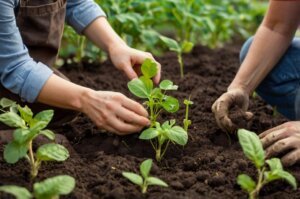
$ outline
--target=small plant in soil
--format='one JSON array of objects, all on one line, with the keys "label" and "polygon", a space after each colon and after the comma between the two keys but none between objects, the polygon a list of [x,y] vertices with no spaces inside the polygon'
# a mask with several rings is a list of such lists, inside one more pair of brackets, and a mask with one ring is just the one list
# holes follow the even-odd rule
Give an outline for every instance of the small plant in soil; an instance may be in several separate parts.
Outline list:
[{"label": "small plant in soil", "polygon": [[27,189],[26,188],[13,185],[8,185],[0,186],[0,191],[10,194],[16,197],[16,199],[29,199],[33,198],[40,199],[57,199],[62,195],[66,195],[70,194],[73,190],[75,186],[75,180],[73,177],[66,175],[59,175],[61,176],[57,176],[49,178],[41,182],[34,183],[33,188],[33,193],[32,193]]},{"label": "small plant in soil", "polygon": [[46,110],[40,112],[34,116],[30,108],[27,106],[22,107],[14,102],[5,98],[1,98],[0,103],[1,111],[3,112],[0,116],[0,122],[1,122],[13,128],[16,128],[13,133],[13,137],[12,141],[7,144],[4,149],[4,158],[7,163],[13,164],[19,161],[20,159],[25,158],[27,159],[30,165],[31,169],[30,173],[32,178],[36,177],[39,169],[43,161],[65,161],[69,157],[69,153],[67,149],[63,146],[59,144],[54,143],[50,143],[42,145],[34,152],[32,144],[35,139],[40,135],[44,136],[50,140],[54,142],[55,135],[51,130],[45,129],[51,120],[54,114],[53,110]]},{"label": "small plant in soil", "polygon": [[177,56],[180,67],[180,74],[182,79],[184,76],[184,65],[182,55],[184,53],[188,53],[192,50],[194,45],[193,43],[188,41],[184,41],[181,43],[179,43],[175,40],[164,36],[160,36],[160,38],[163,42],[169,49],[169,50],[177,53]]},{"label": "small plant in soil", "polygon": [[193,103],[194,102],[190,101],[190,97],[189,99],[185,99],[184,101],[185,107],[186,105],[185,113],[185,117],[183,121],[184,127],[184,129],[187,133],[188,131],[189,126],[192,124],[192,121],[188,119],[189,117],[189,106],[193,104]]},{"label": "small plant in soil", "polygon": [[295,189],[297,188],[297,184],[296,180],[293,175],[283,169],[280,159],[276,158],[272,158],[265,161],[265,153],[261,143],[258,136],[254,132],[248,131],[244,129],[238,129],[238,135],[239,141],[245,155],[255,166],[257,170],[258,177],[256,182],[249,176],[245,174],[240,174],[237,179],[237,183],[241,186],[243,190],[247,191],[250,199],[258,198],[259,193],[263,186],[272,181],[281,179],[287,182]]},{"label": "small plant in soil", "polygon": [[168,187],[167,183],[166,183],[158,178],[150,176],[150,171],[152,167],[152,160],[150,159],[146,159],[148,160],[143,161],[140,166],[140,173],[141,175],[131,172],[122,172],[122,175],[130,181],[135,184],[141,187],[141,191],[143,194],[147,192],[148,185],[149,186],[155,185],[157,186]]},{"label": "small plant in soil", "polygon": [[159,85],[159,87],[154,87],[153,81],[150,79],[157,74],[157,67],[156,63],[147,58],[141,66],[142,76],[129,82],[128,85],[129,90],[136,96],[147,100],[145,102],[149,110],[150,114],[150,119],[151,123],[150,127],[142,132],[139,138],[150,141],[156,153],[156,160],[160,161],[164,155],[167,149],[170,141],[171,142],[184,146],[187,142],[188,138],[187,132],[183,128],[179,126],[175,126],[175,120],[167,121],[161,125],[157,120],[158,117],[162,110],[172,113],[176,112],[179,108],[179,103],[177,99],[173,97],[166,95],[167,91],[177,90],[178,86],[173,84],[173,82],[169,80],[163,80]]}]

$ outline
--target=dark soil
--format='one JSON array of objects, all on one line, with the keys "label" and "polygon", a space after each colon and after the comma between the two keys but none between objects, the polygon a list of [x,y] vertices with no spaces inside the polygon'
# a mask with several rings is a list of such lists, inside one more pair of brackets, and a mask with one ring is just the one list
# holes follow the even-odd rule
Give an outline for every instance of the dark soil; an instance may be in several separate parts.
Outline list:
[{"label": "dark soil", "polygon": [[[132,184],[121,176],[121,171],[138,171],[139,163],[148,158],[154,158],[154,154],[150,143],[139,140],[137,135],[121,137],[98,130],[86,116],[80,115],[78,119],[59,128],[56,132],[66,135],[72,145],[67,146],[71,151],[71,158],[64,163],[49,163],[43,164],[37,181],[59,174],[69,174],[76,178],[76,188],[72,194],[66,198],[86,199],[91,198],[126,198],[130,199],[139,198],[161,198],[168,199],[185,198],[189,199],[198,198],[247,198],[247,194],[240,189],[236,182],[238,174],[245,173],[255,176],[255,170],[251,163],[244,157],[235,135],[229,135],[221,131],[217,126],[211,110],[212,103],[224,92],[237,71],[239,64],[238,56],[240,45],[230,45],[225,48],[213,51],[203,47],[196,47],[192,53],[184,56],[185,66],[185,78],[179,79],[179,68],[175,54],[170,53],[158,59],[162,66],[162,73],[163,79],[170,79],[179,85],[179,91],[171,93],[182,101],[190,95],[194,105],[190,108],[192,124],[189,131],[189,142],[184,148],[172,145],[169,149],[161,164],[154,163],[151,174],[164,180],[169,184],[169,188],[150,187],[149,192],[143,196],[138,187]],[[88,65],[84,68],[64,67],[63,71],[73,82],[99,90],[108,90],[121,92],[128,96],[134,97],[129,93],[126,85],[128,81],[123,74],[116,70],[109,61],[99,65]],[[254,114],[253,120],[245,125],[258,133],[287,121],[282,116],[272,117],[272,108],[259,99],[251,99],[250,109]],[[0,156],[0,184],[16,184],[30,188],[31,186],[27,170],[28,166],[27,161],[21,161],[15,165],[7,165]],[[264,188],[261,193],[261,198],[300,198],[299,189],[295,192],[284,182],[280,181],[272,183]],[[181,124],[184,116],[184,105],[181,110],[173,116],[163,114],[162,119],[173,117],[177,119],[177,123]],[[300,180],[300,166],[295,166],[288,169]]]}]

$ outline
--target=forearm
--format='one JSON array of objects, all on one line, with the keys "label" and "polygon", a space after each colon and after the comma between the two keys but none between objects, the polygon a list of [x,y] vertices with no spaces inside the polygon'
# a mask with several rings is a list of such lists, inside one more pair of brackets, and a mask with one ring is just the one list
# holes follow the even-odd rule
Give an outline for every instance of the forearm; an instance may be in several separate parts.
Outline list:
[{"label": "forearm", "polygon": [[50,76],[50,77],[45,84],[42,89],[38,96],[37,101],[45,104],[67,109],[70,109],[78,111],[82,111],[82,100],[87,93],[88,93],[90,89],[80,86],[61,78],[54,74]]},{"label": "forearm", "polygon": [[107,20],[106,17],[100,17],[96,19],[83,31],[84,35],[91,41],[100,48],[101,48],[108,52],[111,47],[122,44],[126,44],[125,43],[117,34],[110,25]]}]

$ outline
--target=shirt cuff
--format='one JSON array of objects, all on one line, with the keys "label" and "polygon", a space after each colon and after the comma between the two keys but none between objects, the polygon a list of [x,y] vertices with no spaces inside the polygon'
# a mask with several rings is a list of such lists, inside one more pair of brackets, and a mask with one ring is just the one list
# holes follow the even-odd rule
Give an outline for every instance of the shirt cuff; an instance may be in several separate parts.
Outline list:
[{"label": "shirt cuff", "polygon": [[69,22],[72,27],[74,28],[77,33],[82,34],[83,30],[91,23],[96,19],[99,17],[106,17],[106,15],[105,13],[100,6],[95,3],[93,3],[86,6],[79,7],[77,11],[76,9],[76,14],[71,18]]},{"label": "shirt cuff", "polygon": [[26,101],[32,103],[35,101],[44,85],[49,78],[53,73],[53,71],[47,66],[40,62],[38,62],[28,75],[25,81],[20,94],[21,98]]}]

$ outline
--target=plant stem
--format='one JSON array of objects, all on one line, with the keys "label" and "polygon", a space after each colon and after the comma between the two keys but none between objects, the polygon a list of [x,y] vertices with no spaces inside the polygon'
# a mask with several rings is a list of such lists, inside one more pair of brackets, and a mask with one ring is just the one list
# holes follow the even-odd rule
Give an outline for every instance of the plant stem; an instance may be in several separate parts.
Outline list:
[{"label": "plant stem", "polygon": [[142,189],[142,193],[144,194],[148,191],[147,190],[146,180],[145,180],[141,188]]},{"label": "plant stem", "polygon": [[249,198],[252,199],[258,198],[256,197],[258,196],[261,189],[265,184],[266,183],[264,179],[264,175],[265,167],[261,168],[263,169],[258,169],[258,174],[259,176],[257,185],[255,189],[256,190],[254,190],[249,194]]},{"label": "plant stem", "polygon": [[184,76],[184,71],[183,66],[184,68],[183,64],[182,53],[178,53],[177,55],[179,64],[180,66],[180,73],[182,79]]},{"label": "plant stem", "polygon": [[28,145],[29,151],[29,157],[31,169],[31,175],[32,179],[36,177],[38,172],[38,169],[34,157],[32,147],[32,139],[31,142],[30,140]]},{"label": "plant stem", "polygon": [[158,148],[156,150],[156,159],[159,163],[160,162],[162,157],[161,156],[161,148],[162,146],[160,142],[158,142]]}]

